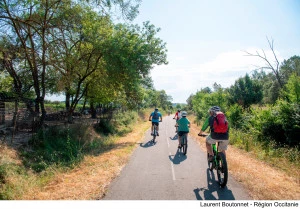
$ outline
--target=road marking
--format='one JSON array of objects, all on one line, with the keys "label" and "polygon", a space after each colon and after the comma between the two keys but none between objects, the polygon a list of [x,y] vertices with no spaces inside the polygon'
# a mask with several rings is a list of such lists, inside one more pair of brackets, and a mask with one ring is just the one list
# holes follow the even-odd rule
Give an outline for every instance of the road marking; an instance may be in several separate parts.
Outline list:
[{"label": "road marking", "polygon": [[168,138],[166,138],[167,143],[168,147],[169,148],[170,148],[170,144]]},{"label": "road marking", "polygon": [[[171,162],[171,167],[173,180],[174,182],[176,179],[174,169],[173,162]],[[169,152],[169,156],[171,156],[171,152]]]}]

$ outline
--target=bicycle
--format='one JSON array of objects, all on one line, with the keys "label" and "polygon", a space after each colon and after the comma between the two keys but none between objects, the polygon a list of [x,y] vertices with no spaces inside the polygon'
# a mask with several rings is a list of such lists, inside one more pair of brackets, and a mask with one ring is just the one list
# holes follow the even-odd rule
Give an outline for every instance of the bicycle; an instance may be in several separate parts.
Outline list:
[{"label": "bicycle", "polygon": [[[153,124],[153,133],[151,134],[153,137],[151,141],[153,143],[155,143],[156,136],[158,136],[157,131],[158,126],[155,124]],[[151,121],[150,119],[149,121]],[[160,120],[159,122],[161,122]]]},{"label": "bicycle", "polygon": [[[175,133],[178,133],[178,126],[175,125]],[[172,119],[176,120],[177,123],[177,119],[175,117]]]},{"label": "bicycle", "polygon": [[179,152],[182,152],[185,156],[187,152],[188,143],[187,145],[187,133],[184,133],[180,138],[180,146],[181,144],[180,148],[177,148],[181,151]]},{"label": "bicycle", "polygon": [[[219,152],[218,149],[219,142],[216,143],[218,144],[211,144],[214,156],[212,161],[209,160],[209,154],[207,153],[208,166],[210,171],[216,170],[219,184],[223,189],[226,185],[228,180],[228,169],[226,157],[224,153],[223,152]],[[208,135],[202,134],[198,134],[198,135],[204,137]]]}]

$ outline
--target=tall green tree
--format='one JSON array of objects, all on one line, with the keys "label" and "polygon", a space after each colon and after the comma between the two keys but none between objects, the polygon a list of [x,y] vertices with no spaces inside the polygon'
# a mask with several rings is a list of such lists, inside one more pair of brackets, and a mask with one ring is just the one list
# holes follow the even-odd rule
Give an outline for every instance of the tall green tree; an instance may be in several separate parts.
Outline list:
[{"label": "tall green tree", "polygon": [[282,91],[283,96],[288,99],[289,102],[294,103],[300,104],[300,76],[295,73],[290,76],[288,81],[285,87]]},{"label": "tall green tree", "polygon": [[246,76],[237,80],[234,85],[231,86],[228,91],[229,93],[229,102],[230,104],[234,104],[236,103],[242,106],[244,110],[249,108],[251,104],[255,104],[260,102],[262,99],[262,88],[258,83],[251,79],[249,75],[247,73]]}]

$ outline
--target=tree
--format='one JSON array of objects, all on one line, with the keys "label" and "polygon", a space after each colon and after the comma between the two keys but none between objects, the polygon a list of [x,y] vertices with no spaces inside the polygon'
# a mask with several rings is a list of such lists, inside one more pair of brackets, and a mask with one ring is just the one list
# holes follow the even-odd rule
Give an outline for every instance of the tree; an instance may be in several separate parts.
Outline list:
[{"label": "tree", "polygon": [[274,57],[274,64],[272,64],[272,63],[266,55],[265,51],[264,50],[260,50],[263,52],[260,52],[256,51],[256,54],[253,54],[246,51],[246,55],[248,56],[252,56],[257,57],[265,61],[266,65],[267,66],[261,67],[259,68],[262,69],[270,69],[273,73],[275,76],[278,83],[281,89],[283,87],[284,83],[281,76],[279,71],[280,69],[280,64],[276,55],[274,48],[274,42],[272,39],[271,41],[267,38],[268,43]]},{"label": "tree", "polygon": [[291,103],[295,103],[300,104],[300,76],[296,75],[296,73],[295,73],[290,76],[288,81],[282,93],[286,99],[287,98]]},{"label": "tree", "polygon": [[281,65],[280,70],[281,75],[284,81],[284,83],[287,83],[288,81],[290,76],[294,74],[297,76],[300,76],[300,56],[293,56],[287,60],[284,60]]},{"label": "tree", "polygon": [[[82,95],[84,95],[88,83],[84,83],[85,79],[91,75],[93,70],[98,66],[99,56],[88,57],[91,53],[83,55],[83,50],[81,54],[74,50],[68,51],[60,50],[70,46],[77,42],[76,46],[83,46],[83,48],[88,49],[88,45],[81,44],[84,38],[81,33],[80,29],[83,22],[81,18],[83,11],[89,8],[94,8],[100,13],[103,18],[108,16],[106,8],[110,11],[112,7],[120,7],[122,16],[130,20],[134,18],[138,12],[139,1],[126,0],[114,0],[100,1],[96,0],[90,1],[83,0],[79,1],[68,1],[60,0],[54,1],[50,0],[40,1],[12,0],[3,0],[0,4],[0,20],[2,37],[7,38],[15,50],[17,48],[19,66],[22,66],[22,71],[31,77],[26,80],[28,85],[33,87],[35,94],[35,112],[38,113],[42,112],[40,123],[42,125],[46,114],[44,103],[44,99],[47,92],[54,92],[58,90],[53,84],[62,76],[56,73],[58,69],[66,67],[65,69],[74,66],[74,55],[83,59],[87,59],[92,68],[81,68],[84,64],[75,66],[82,70],[77,75],[77,88],[73,86],[66,90],[69,93],[75,95],[75,104],[67,105],[72,112],[72,110]],[[64,82],[68,83],[68,79],[76,73],[71,74],[66,73]],[[19,80],[16,78],[22,76],[19,71],[14,70],[18,75],[13,77],[15,82]],[[18,88],[26,86],[22,83],[18,83]],[[78,11],[77,17],[73,15]],[[11,60],[6,59],[6,64]],[[83,19],[88,15],[82,15]],[[60,52],[64,52],[60,57]],[[62,61],[65,61],[64,65],[62,65]],[[75,84],[70,82],[70,86]],[[75,49],[83,49],[78,47]],[[83,71],[88,69],[88,72]]]},{"label": "tree", "polygon": [[261,86],[251,79],[247,73],[244,78],[240,78],[236,81],[234,85],[230,87],[228,91],[229,93],[228,99],[230,104],[234,104],[236,103],[240,105],[245,109],[249,108],[251,104],[259,103],[262,99],[262,90]]}]

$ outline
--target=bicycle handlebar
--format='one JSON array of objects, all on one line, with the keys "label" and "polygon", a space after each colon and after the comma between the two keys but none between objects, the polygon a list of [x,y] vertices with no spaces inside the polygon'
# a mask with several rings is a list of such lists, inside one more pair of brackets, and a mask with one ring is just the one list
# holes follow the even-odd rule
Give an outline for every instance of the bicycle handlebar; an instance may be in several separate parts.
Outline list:
[{"label": "bicycle handlebar", "polygon": [[200,136],[205,137],[209,135],[205,134],[198,134],[198,136]]}]

